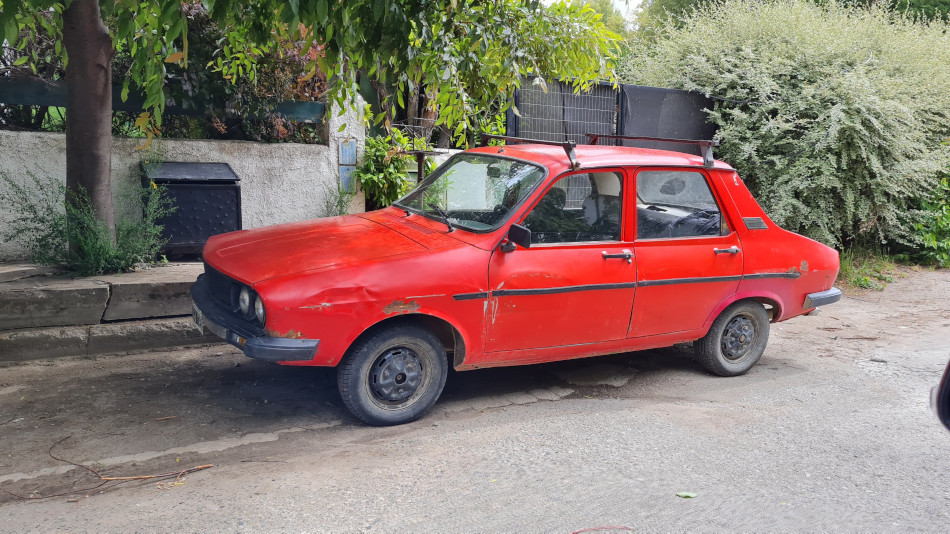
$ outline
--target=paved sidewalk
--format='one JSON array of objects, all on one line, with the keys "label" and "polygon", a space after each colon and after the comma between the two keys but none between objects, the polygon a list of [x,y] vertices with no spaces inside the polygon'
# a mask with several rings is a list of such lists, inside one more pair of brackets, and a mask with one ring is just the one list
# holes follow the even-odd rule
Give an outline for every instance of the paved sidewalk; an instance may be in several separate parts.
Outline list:
[{"label": "paved sidewalk", "polygon": [[24,264],[0,264],[0,362],[64,356],[88,355],[218,342],[217,337],[201,335],[191,321],[190,287],[202,270],[201,262],[169,264],[122,274],[74,278],[50,268]]}]

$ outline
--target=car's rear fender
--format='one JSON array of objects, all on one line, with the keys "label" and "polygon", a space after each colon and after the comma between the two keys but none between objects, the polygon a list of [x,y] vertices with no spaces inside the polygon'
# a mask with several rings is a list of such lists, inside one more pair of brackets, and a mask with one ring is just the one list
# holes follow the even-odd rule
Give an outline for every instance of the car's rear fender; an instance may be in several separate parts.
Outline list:
[{"label": "car's rear fender", "polygon": [[747,291],[740,291],[719,302],[712,310],[703,325],[702,329],[703,335],[711,328],[712,324],[719,315],[727,308],[738,302],[745,301],[755,301],[764,305],[769,315],[769,319],[774,322],[776,318],[780,316],[783,305],[782,299],[778,294],[768,291],[751,292]]}]

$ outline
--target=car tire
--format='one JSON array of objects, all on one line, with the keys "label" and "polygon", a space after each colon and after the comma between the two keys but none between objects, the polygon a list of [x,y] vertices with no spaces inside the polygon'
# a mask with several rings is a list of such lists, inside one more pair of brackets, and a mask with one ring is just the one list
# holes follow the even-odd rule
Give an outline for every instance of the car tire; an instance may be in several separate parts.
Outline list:
[{"label": "car tire", "polygon": [[761,357],[767,345],[769,333],[769,317],[763,305],[754,301],[742,301],[729,306],[716,318],[706,336],[694,343],[697,360],[710,372],[720,376],[737,376],[745,373],[755,365]]},{"label": "car tire", "polygon": [[359,419],[369,424],[380,426],[404,424],[418,419],[432,407],[442,392],[448,371],[447,359],[443,346],[430,331],[411,325],[402,325],[381,329],[356,341],[346,354],[338,367],[337,379],[340,395],[347,408]]}]

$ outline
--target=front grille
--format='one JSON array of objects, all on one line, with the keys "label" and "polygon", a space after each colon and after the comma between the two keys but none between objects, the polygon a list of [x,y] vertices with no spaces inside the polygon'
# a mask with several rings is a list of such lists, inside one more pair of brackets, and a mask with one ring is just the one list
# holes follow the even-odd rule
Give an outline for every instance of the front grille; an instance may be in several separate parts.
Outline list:
[{"label": "front grille", "polygon": [[209,281],[210,291],[213,298],[227,307],[231,309],[234,305],[234,298],[236,293],[240,291],[240,287],[239,283],[212,268],[205,263],[204,268]]}]

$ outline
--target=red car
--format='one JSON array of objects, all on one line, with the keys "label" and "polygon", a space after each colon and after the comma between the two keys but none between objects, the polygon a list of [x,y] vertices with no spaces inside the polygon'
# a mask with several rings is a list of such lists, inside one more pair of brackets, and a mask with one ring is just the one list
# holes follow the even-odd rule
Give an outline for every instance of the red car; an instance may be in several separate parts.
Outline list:
[{"label": "red car", "polygon": [[459,370],[538,363],[693,343],[698,361],[713,374],[729,376],[744,374],[759,360],[767,344],[770,323],[784,321],[840,299],[841,292],[832,286],[840,267],[836,250],[776,226],[761,209],[733,168],[712,158],[710,142],[699,142],[706,156],[626,147],[547,143],[518,144],[509,137],[507,146],[486,146],[456,154],[393,206],[373,212],[244,230],[211,237],[204,248],[205,272],[192,287],[195,322],[243,350],[250,357],[287,365],[338,366],[338,387],[344,403],[360,420],[381,426],[415,420],[430,409],[442,392],[449,365]]}]

